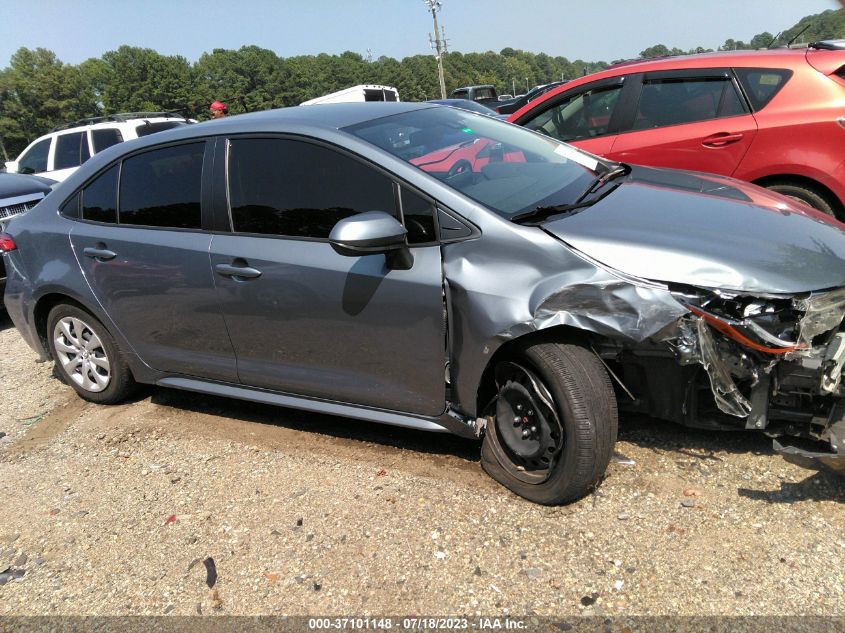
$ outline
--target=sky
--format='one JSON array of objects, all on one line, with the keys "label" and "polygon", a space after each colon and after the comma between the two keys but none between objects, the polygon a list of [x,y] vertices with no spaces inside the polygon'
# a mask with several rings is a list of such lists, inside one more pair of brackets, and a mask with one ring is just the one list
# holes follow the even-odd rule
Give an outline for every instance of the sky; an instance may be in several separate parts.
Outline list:
[{"label": "sky", "polygon": [[[213,48],[236,48],[253,44],[273,50],[282,57],[325,52],[335,54],[349,50],[377,58],[383,55],[396,58],[431,52],[428,39],[433,23],[423,0],[121,0],[0,0],[0,68],[8,66],[11,55],[20,47],[45,47],[55,52],[62,61],[75,64],[126,44],[154,49],[163,54],[179,54],[192,61]],[[762,30],[774,34],[795,24],[801,17],[841,6],[835,0],[606,0],[597,3],[580,0],[443,0],[438,16],[452,50],[464,52],[498,51],[506,47],[588,61],[605,61],[636,57],[641,50],[656,43],[687,49],[699,46],[715,48],[729,38],[747,41]]]}]

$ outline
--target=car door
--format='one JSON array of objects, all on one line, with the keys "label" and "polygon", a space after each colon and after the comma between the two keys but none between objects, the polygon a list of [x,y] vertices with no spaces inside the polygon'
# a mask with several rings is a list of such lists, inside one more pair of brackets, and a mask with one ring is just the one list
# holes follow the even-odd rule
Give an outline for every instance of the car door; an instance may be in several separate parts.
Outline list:
[{"label": "car door", "polygon": [[143,361],[159,371],[237,382],[234,352],[217,304],[217,295],[209,265],[210,232],[203,230],[203,213],[209,206],[203,199],[203,170],[210,179],[210,163],[213,158],[213,141],[196,141],[157,147],[131,155],[102,172],[81,189],[76,206],[65,213],[76,214],[80,220],[74,224],[70,237],[78,262],[96,298]]},{"label": "car door", "polygon": [[595,154],[605,155],[611,151],[616,137],[618,109],[625,81],[625,77],[615,77],[583,85],[561,93],[522,116],[516,123],[530,129],[564,142],[570,143]]},{"label": "car door", "polygon": [[[234,137],[226,147],[228,187],[214,193],[223,214],[226,232],[215,232],[211,247],[211,260],[219,293],[219,300],[237,356],[238,376],[244,385],[329,400],[432,416],[445,411],[445,319],[440,249],[435,239],[433,205],[409,190],[400,196],[398,185],[381,170],[333,146],[293,138]],[[350,257],[336,253],[327,238],[336,221],[359,212],[378,210],[399,215],[399,200],[405,200],[413,263],[409,270],[389,269],[384,254]]]},{"label": "car door", "polygon": [[753,141],[757,131],[757,124],[729,69],[697,69],[646,73],[632,77],[632,85],[639,84],[639,97],[622,118],[620,133],[609,155],[610,159],[631,163],[732,175]]}]

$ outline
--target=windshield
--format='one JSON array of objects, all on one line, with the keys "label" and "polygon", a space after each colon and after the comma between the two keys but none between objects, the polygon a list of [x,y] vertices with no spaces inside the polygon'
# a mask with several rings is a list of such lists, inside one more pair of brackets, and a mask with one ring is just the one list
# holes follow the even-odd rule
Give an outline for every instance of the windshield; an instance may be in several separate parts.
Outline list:
[{"label": "windshield", "polygon": [[493,118],[451,108],[434,107],[381,118],[344,128],[348,132],[387,151],[437,178],[449,186],[507,218],[536,208],[574,203],[597,174],[607,168],[594,157],[565,144]]}]

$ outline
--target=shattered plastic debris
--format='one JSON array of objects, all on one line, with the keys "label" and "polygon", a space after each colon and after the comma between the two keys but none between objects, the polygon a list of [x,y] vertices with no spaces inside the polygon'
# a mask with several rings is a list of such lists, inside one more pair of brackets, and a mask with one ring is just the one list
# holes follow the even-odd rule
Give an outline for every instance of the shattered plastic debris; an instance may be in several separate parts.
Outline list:
[{"label": "shattered plastic debris", "polygon": [[636,464],[635,460],[617,451],[614,451],[612,457],[612,461],[618,464],[625,465],[634,465]]},{"label": "shattered plastic debris", "polygon": [[[202,561],[207,571],[207,576],[206,583],[209,588],[213,588],[216,583],[218,574],[217,573],[215,562],[212,557],[208,557]],[[219,600],[219,597],[214,599]]]},{"label": "shattered plastic debris", "polygon": [[165,521],[163,525],[167,526],[177,521],[177,516],[175,515],[170,515]]},{"label": "shattered plastic debris", "polygon": [[751,404],[742,394],[734,383],[729,370],[719,356],[714,338],[709,328],[703,319],[697,319],[697,330],[701,355],[701,362],[709,377],[713,394],[718,408],[725,413],[737,417],[743,418],[747,417],[751,410]]},{"label": "shattered plastic debris", "polygon": [[376,474],[376,476],[380,476],[379,477],[388,475],[387,474],[387,471],[384,469],[380,469]]},{"label": "shattered plastic debris", "polygon": [[807,345],[811,345],[812,339],[821,334],[837,328],[845,316],[845,287],[834,291],[812,295],[807,299],[795,300],[794,304],[797,309],[805,311],[805,315],[799,322],[800,335],[799,340]]}]

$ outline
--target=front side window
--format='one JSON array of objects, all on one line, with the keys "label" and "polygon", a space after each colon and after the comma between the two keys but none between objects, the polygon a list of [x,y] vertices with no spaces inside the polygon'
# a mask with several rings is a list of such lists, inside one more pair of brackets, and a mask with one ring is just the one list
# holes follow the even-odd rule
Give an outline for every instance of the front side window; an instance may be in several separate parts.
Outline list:
[{"label": "front side window", "polygon": [[47,138],[37,143],[24,154],[19,161],[18,168],[18,172],[24,174],[47,172],[47,162],[50,148],[51,138]]},{"label": "front side window", "polygon": [[233,229],[237,232],[265,234],[304,238],[327,238],[335,224],[340,220],[362,212],[378,210],[396,215],[392,181],[384,175],[359,161],[328,148],[299,141],[280,139],[231,139],[229,143],[229,196]]},{"label": "front side window", "polygon": [[608,132],[610,121],[621,91],[621,85],[598,87],[565,97],[533,118],[522,122],[524,126],[556,139],[567,142],[604,135]]},{"label": "front side window", "polygon": [[82,219],[110,223],[116,222],[117,198],[117,186],[119,170],[119,166],[115,165],[101,174],[82,190]]},{"label": "front side window", "polygon": [[134,156],[123,161],[120,190],[119,223],[124,224],[157,227],[201,229],[201,189],[203,158],[205,143],[201,142],[162,148]]},{"label": "front side window", "polygon": [[92,130],[92,137],[95,154],[111,146],[119,143],[123,141],[122,135],[119,129],[115,128],[103,128]]},{"label": "front side window", "polygon": [[646,80],[643,85],[632,130],[641,130],[714,119],[744,113],[744,108],[732,82],[726,78],[692,78],[684,79]]},{"label": "front side window", "polygon": [[401,196],[403,222],[407,231],[407,241],[409,245],[429,243],[436,241],[436,232],[434,216],[436,211],[433,203],[407,188],[401,187]]},{"label": "front side window", "polygon": [[568,204],[575,202],[596,175],[607,168],[600,160],[575,148],[491,117],[456,109],[436,106],[375,119],[344,128],[348,132],[394,155],[441,181],[445,184],[507,218],[540,206]]}]

